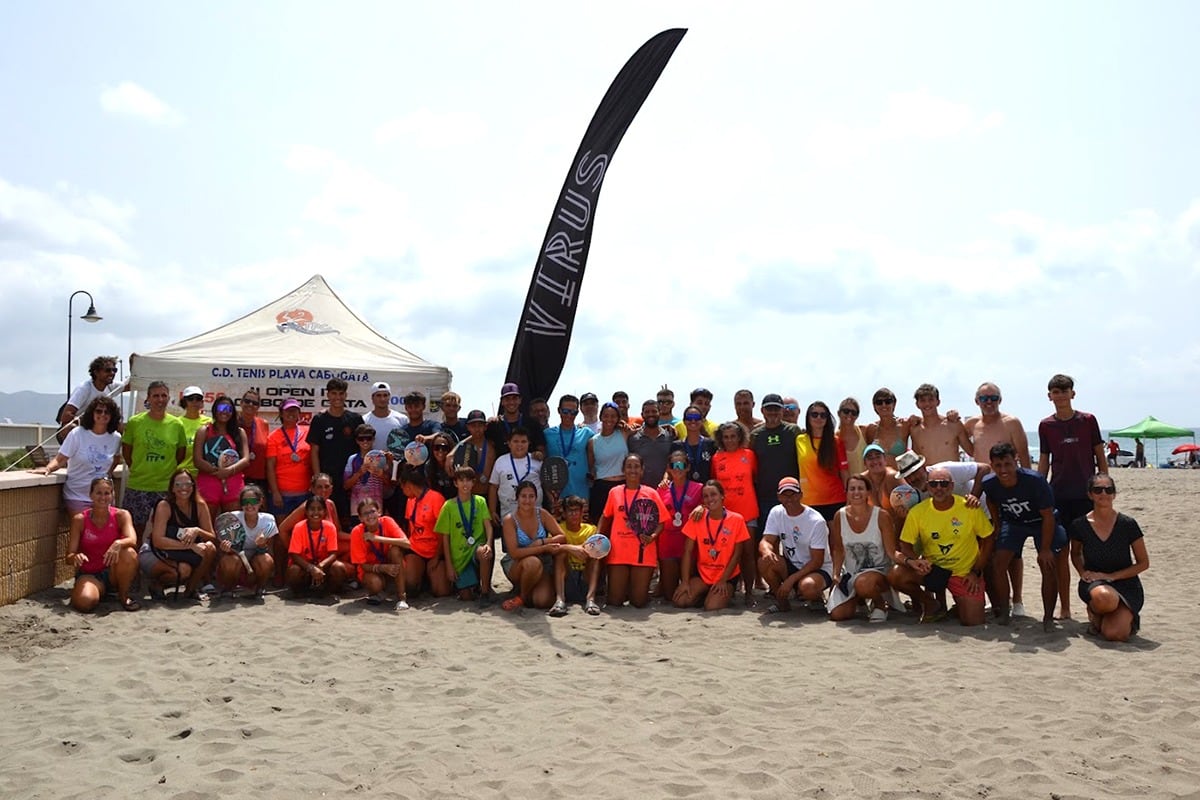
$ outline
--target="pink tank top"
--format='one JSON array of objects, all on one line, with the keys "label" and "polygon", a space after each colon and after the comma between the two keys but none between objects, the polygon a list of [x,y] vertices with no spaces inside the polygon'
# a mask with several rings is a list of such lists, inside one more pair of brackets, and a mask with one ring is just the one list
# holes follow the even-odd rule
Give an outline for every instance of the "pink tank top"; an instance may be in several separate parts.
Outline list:
[{"label": "pink tank top", "polygon": [[108,548],[119,538],[116,509],[110,509],[107,523],[102,527],[96,527],[90,510],[84,513],[84,525],[79,546],[79,552],[85,555],[89,560],[79,568],[80,573],[95,574],[102,572],[106,567],[104,563],[104,555]]}]

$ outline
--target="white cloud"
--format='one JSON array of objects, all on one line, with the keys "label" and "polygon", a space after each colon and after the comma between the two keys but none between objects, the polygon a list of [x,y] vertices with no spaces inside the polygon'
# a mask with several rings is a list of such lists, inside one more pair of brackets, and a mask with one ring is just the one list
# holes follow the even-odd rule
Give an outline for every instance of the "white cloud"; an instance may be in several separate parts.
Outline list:
[{"label": "white cloud", "polygon": [[179,126],[184,120],[182,114],[168,105],[151,92],[139,85],[130,81],[124,81],[114,87],[105,86],[100,95],[100,105],[107,113],[134,117],[154,124],[166,126]]},{"label": "white cloud", "polygon": [[85,192],[62,181],[52,193],[10,183],[0,177],[0,240],[12,248],[22,243],[32,249],[98,255],[127,255],[131,249],[123,235],[137,212],[132,205],[120,203],[93,192]]},{"label": "white cloud", "polygon": [[478,115],[467,112],[438,112],[422,107],[404,116],[384,122],[375,129],[374,136],[377,144],[386,144],[401,140],[420,147],[435,149],[450,149],[460,147],[483,139],[486,132],[486,126]]},{"label": "white cloud", "polygon": [[892,93],[887,98],[877,121],[866,125],[855,125],[835,120],[826,120],[815,123],[810,134],[805,138],[805,149],[821,161],[844,164],[867,156],[885,145],[910,140],[935,141],[980,134],[998,127],[1004,123],[1004,116],[1000,111],[978,112],[969,105],[935,95],[925,87],[914,91]]}]

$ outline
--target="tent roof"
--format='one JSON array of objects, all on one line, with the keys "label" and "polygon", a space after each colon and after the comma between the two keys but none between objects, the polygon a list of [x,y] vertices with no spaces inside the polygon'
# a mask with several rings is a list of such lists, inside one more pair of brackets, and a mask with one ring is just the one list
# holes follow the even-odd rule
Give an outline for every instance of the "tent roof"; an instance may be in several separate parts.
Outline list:
[{"label": "tent roof", "polygon": [[321,275],[315,275],[294,291],[226,325],[144,354],[134,354],[133,359],[150,358],[179,363],[217,360],[234,365],[256,365],[294,360],[331,366],[393,371],[440,369],[382,336],[350,310],[336,294]]},{"label": "tent roof", "polygon": [[1163,439],[1194,436],[1194,431],[1169,425],[1158,420],[1152,416],[1148,416],[1136,424],[1123,429],[1110,431],[1110,437]]}]

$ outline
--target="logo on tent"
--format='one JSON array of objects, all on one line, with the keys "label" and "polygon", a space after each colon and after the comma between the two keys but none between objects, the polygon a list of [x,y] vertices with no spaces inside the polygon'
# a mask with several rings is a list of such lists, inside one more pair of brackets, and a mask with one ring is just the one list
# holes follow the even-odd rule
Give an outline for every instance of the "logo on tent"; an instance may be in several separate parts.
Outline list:
[{"label": "logo on tent", "polygon": [[312,313],[306,309],[298,308],[283,311],[276,315],[277,329],[281,332],[291,330],[310,335],[335,334],[340,333],[328,324],[315,322]]}]

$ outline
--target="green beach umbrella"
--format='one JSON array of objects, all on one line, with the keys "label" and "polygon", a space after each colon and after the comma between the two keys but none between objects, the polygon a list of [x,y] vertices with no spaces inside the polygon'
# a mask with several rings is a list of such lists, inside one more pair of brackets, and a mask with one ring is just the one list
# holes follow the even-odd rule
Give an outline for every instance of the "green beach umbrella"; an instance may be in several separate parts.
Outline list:
[{"label": "green beach umbrella", "polygon": [[[1148,416],[1141,421],[1129,427],[1108,432],[1110,437],[1153,439],[1189,437],[1195,438],[1194,431],[1170,425],[1160,421],[1152,416]],[[1156,441],[1155,456],[1155,461],[1159,460]]]}]

